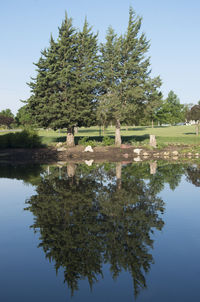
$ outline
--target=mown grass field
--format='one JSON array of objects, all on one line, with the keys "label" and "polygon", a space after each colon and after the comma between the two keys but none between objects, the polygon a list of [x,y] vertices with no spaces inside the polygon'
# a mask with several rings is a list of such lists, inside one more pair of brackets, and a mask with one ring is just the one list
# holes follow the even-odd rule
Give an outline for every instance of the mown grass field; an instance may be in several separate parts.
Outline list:
[{"label": "mown grass field", "polygon": [[[153,133],[156,137],[158,144],[200,144],[200,135],[196,137],[195,130],[195,126],[177,126],[157,127],[153,128],[144,126],[130,127],[121,127],[122,143],[141,144],[148,144],[149,140],[149,135]],[[114,138],[115,132],[115,127],[108,127],[104,132],[98,127],[91,127],[89,128],[79,128],[78,132],[75,136],[76,144],[83,137],[87,137],[91,140],[102,141],[103,136],[108,136]],[[39,130],[38,133],[42,140],[42,143],[49,145],[54,144],[58,142],[64,142],[66,139],[66,131],[64,130],[57,131],[49,130]],[[1,131],[0,134],[1,135],[8,133],[7,131]]]},{"label": "mown grass field", "polygon": [[[169,143],[178,144],[200,144],[200,135],[196,137],[195,130],[195,126],[182,126],[156,127],[154,128],[142,126],[140,127],[121,127],[122,143],[139,143],[145,144],[149,142],[149,135],[152,134],[156,135],[157,140],[158,144],[171,144]],[[42,142],[48,144],[66,140],[66,131],[62,130],[60,132],[56,131],[48,130],[40,130],[39,134],[42,138]],[[91,127],[89,128],[79,128],[78,133],[75,135],[76,139],[76,143],[82,137],[86,136],[90,139],[94,139],[101,142],[103,135],[103,131],[98,127]],[[104,132],[104,136],[114,137],[115,133],[115,127],[108,127]]]}]

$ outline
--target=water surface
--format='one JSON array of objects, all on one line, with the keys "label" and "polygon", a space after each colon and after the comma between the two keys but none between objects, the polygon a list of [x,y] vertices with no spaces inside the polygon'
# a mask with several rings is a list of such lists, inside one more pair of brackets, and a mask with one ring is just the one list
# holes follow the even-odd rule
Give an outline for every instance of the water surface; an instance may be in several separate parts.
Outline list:
[{"label": "water surface", "polygon": [[71,163],[63,166],[0,166],[0,285],[1,283],[0,300],[5,302],[18,301],[95,301],[159,301],[199,301],[200,269],[199,257],[200,253],[200,204],[199,199],[200,169],[198,165],[159,164],[154,162],[149,164],[103,164],[89,166],[85,164],[77,165]]}]

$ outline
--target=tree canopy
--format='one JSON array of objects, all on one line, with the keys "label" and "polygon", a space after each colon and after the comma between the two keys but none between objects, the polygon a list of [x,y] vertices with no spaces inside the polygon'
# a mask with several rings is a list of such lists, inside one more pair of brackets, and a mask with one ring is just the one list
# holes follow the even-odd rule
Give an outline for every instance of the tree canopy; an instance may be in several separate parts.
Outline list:
[{"label": "tree canopy", "polygon": [[185,121],[185,117],[186,113],[185,106],[181,104],[179,99],[177,95],[172,91],[170,91],[167,98],[161,103],[160,107],[157,111],[156,115],[156,119],[161,123],[159,124],[171,124],[173,125]]},{"label": "tree canopy", "polygon": [[144,33],[141,33],[142,18],[137,16],[132,7],[129,10],[129,18],[126,32],[122,35],[118,36],[111,27],[108,28],[106,42],[98,45],[97,34],[93,33],[86,19],[82,30],[75,29],[72,23],[72,19],[67,17],[67,13],[59,29],[59,34],[56,42],[51,35],[49,46],[41,52],[41,56],[36,64],[37,76],[33,78],[29,84],[31,91],[31,96],[28,101],[28,108],[31,115],[35,120],[39,126],[48,127],[55,129],[62,128],[67,128],[68,135],[67,138],[68,145],[74,145],[74,139],[73,137],[74,127],[90,126],[96,123],[106,125],[113,120],[116,126],[116,144],[121,145],[120,126],[122,122],[128,124],[132,123],[136,124],[148,113],[153,118],[153,112],[161,98],[161,93],[158,91],[161,85],[161,81],[159,77],[151,78],[150,59],[147,55],[150,45]]},{"label": "tree canopy", "polygon": [[10,109],[4,109],[6,110],[2,110],[0,113],[0,125],[6,126],[6,127],[10,128],[11,124],[15,122],[14,115],[11,111]]},{"label": "tree canopy", "polygon": [[162,85],[159,77],[152,79],[150,77],[150,59],[147,55],[150,45],[149,41],[146,38],[144,33],[140,33],[142,21],[142,18],[137,16],[133,9],[130,7],[128,26],[125,34],[118,37],[110,26],[108,29],[105,43],[101,45],[101,58],[102,78],[103,92],[99,102],[98,113],[98,119],[111,120],[115,122],[116,128],[115,141],[117,146],[121,144],[120,128],[121,122],[130,123],[138,123],[144,115],[145,109],[148,106],[153,106],[154,98],[158,100],[160,95],[157,89]]},{"label": "tree canopy", "polygon": [[97,79],[99,75],[98,68],[98,54],[97,35],[92,33],[92,30],[86,19],[82,31],[78,31],[73,27],[72,20],[66,14],[59,30],[59,36],[57,42],[51,37],[49,47],[42,51],[39,61],[35,64],[37,68],[37,76],[29,84],[32,94],[28,101],[29,111],[39,125],[45,127],[49,127],[54,129],[63,128],[67,128],[68,134],[67,142],[70,146],[74,145],[74,141],[73,134],[75,126],[91,126],[94,122],[96,117],[95,113],[96,101],[98,90],[98,83]]}]

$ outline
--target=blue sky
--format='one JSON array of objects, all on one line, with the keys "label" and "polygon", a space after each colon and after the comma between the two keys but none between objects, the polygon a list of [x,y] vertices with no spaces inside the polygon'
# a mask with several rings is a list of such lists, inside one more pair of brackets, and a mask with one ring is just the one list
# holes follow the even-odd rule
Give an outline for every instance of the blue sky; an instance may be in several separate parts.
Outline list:
[{"label": "blue sky", "polygon": [[0,111],[5,108],[9,108],[15,113],[23,105],[19,100],[28,98],[30,94],[29,88],[26,84],[35,73],[35,68],[32,62],[37,62],[40,55],[40,50],[48,46],[50,33],[57,39],[58,29],[63,19],[66,10],[69,16],[73,18],[75,27],[79,28],[82,27],[85,16],[95,32],[99,30],[99,40],[103,41],[109,24],[113,26],[117,33],[124,33],[127,27],[129,6],[132,5],[137,14],[141,15],[143,19],[142,31],[146,33],[147,38],[151,41],[151,47],[149,53],[151,57],[152,75],[160,75],[163,82],[162,91],[165,97],[171,89],[178,95],[182,103],[197,103],[200,98],[199,84],[200,76],[200,0],[170,0],[166,1],[158,0],[102,0],[100,1],[90,0],[1,0],[0,5],[0,105]]}]

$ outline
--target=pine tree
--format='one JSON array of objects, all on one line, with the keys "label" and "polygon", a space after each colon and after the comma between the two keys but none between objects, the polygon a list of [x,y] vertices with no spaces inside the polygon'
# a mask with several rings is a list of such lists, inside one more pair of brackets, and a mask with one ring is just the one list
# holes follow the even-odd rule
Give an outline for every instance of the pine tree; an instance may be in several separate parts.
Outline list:
[{"label": "pine tree", "polygon": [[103,107],[104,111],[107,107],[108,117],[114,119],[116,127],[115,140],[116,145],[120,146],[121,142],[120,127],[122,121],[136,123],[143,117],[145,107],[151,99],[149,96],[150,91],[157,89],[160,85],[160,81],[157,81],[157,86],[150,78],[150,59],[145,57],[150,45],[144,34],[140,34],[142,19],[136,15],[132,8],[129,9],[129,18],[128,27],[125,35],[118,37],[115,35],[113,30],[109,29],[106,39],[106,42],[102,48],[102,61],[103,79],[105,90],[103,97]]},{"label": "pine tree", "polygon": [[82,31],[77,32],[72,24],[72,19],[65,14],[65,19],[59,29],[59,36],[56,43],[51,36],[49,48],[42,52],[42,55],[37,64],[37,77],[29,84],[32,90],[32,95],[28,101],[31,114],[35,117],[39,125],[56,129],[63,128],[67,128],[67,143],[70,147],[74,145],[74,126],[90,126],[94,123],[95,117],[96,96],[98,89],[97,81],[98,75],[98,58],[97,53],[98,49],[97,40],[97,35],[93,34],[86,19]]}]

